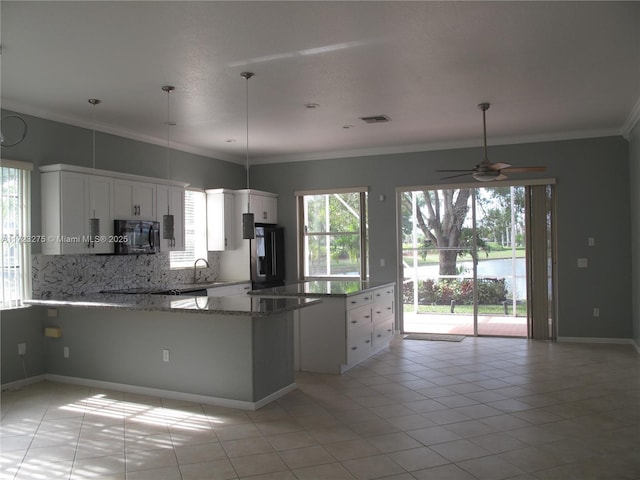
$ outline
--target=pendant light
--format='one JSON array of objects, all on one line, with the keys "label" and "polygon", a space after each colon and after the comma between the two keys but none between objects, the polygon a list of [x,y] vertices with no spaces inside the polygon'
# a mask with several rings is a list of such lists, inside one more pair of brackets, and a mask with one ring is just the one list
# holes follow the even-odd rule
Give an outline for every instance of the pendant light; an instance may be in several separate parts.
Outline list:
[{"label": "pendant light", "polygon": [[[100,234],[100,219],[96,217],[95,208],[95,188],[91,188],[92,194],[91,204],[92,212],[92,216],[89,220],[89,239],[88,248],[95,248],[95,242]],[[95,129],[95,107],[102,102],[96,98],[92,98],[87,101],[93,106],[93,117],[92,121],[93,125],[92,140],[92,164],[93,174],[95,175],[96,166],[95,155],[96,132]]]},{"label": "pendant light", "polygon": [[246,168],[247,190],[247,212],[242,214],[242,225],[243,239],[251,239],[255,238],[255,230],[254,215],[250,210],[250,199],[249,168],[249,81],[254,75],[254,73],[248,72],[244,72],[240,74],[246,81]]},{"label": "pendant light", "polygon": [[[171,247],[175,246],[174,217],[170,210],[171,194],[170,187],[167,194],[167,210],[165,215],[163,215],[162,230],[162,235],[163,239],[169,240],[169,244]],[[174,86],[167,85],[162,87],[162,90],[167,93],[167,119],[166,123],[167,129],[167,147],[166,152],[167,174],[167,180],[170,180],[170,128],[176,124],[170,120],[170,94],[175,90]]]}]

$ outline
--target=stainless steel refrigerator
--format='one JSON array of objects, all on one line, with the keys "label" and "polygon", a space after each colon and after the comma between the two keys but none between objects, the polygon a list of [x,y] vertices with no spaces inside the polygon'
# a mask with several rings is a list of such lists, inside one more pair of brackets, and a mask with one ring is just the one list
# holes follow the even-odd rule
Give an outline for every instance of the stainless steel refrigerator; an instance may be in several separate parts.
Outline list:
[{"label": "stainless steel refrigerator", "polygon": [[284,285],[285,274],[284,261],[284,229],[275,225],[263,224],[255,224],[255,237],[251,242],[251,273],[252,289],[256,289],[269,288]]}]

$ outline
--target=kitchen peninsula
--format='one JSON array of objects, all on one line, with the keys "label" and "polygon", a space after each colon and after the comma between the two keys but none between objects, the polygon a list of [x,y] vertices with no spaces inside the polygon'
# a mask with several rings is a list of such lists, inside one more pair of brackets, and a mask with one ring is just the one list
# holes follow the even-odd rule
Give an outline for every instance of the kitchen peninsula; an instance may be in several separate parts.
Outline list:
[{"label": "kitchen peninsula", "polygon": [[336,374],[340,374],[387,347],[393,335],[395,323],[395,283],[374,283],[355,280],[317,280],[290,284],[279,287],[251,291],[249,295],[267,296],[277,298],[322,299],[322,303],[298,312],[296,322],[295,349],[298,368],[303,371]]},{"label": "kitchen peninsula", "polygon": [[314,303],[313,299],[279,298],[265,298],[242,295],[214,297],[181,295],[119,294],[100,293],[54,299],[30,300],[26,302],[36,308],[42,308],[46,327],[58,327],[62,336],[46,339],[47,378],[52,380],[219,405],[254,410],[295,389],[293,354],[293,312]]}]

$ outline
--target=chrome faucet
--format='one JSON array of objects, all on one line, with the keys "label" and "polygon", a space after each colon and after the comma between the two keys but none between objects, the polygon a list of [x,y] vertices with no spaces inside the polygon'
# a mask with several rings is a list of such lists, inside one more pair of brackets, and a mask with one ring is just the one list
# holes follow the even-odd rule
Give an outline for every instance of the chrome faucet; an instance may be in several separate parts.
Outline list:
[{"label": "chrome faucet", "polygon": [[208,269],[210,266],[208,262],[205,258],[198,258],[194,263],[194,269],[193,284],[198,283],[197,280],[197,265],[199,261],[204,261],[205,264]]}]

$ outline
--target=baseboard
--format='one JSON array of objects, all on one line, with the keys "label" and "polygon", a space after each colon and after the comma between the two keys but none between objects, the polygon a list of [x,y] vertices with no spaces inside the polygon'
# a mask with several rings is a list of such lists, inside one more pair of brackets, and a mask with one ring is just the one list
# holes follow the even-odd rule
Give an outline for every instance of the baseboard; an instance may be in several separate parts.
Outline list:
[{"label": "baseboard", "polygon": [[297,383],[293,383],[273,393],[254,403],[255,407],[254,410],[261,408],[266,405],[297,389]]},{"label": "baseboard", "polygon": [[46,379],[44,374],[42,375],[38,375],[19,380],[0,385],[1,391],[12,390],[17,390],[25,386],[40,382]]},{"label": "baseboard", "polygon": [[613,344],[632,345],[640,354],[640,346],[631,338],[610,338],[588,337],[557,337],[558,342],[577,343],[607,344]]},{"label": "baseboard", "polygon": [[176,400],[186,401],[217,406],[246,410],[256,410],[267,404],[296,389],[297,385],[293,383],[274,393],[256,402],[243,401],[205,395],[180,392],[168,390],[146,387],[89,379],[52,374],[46,374],[43,379],[55,382],[107,389]]}]

